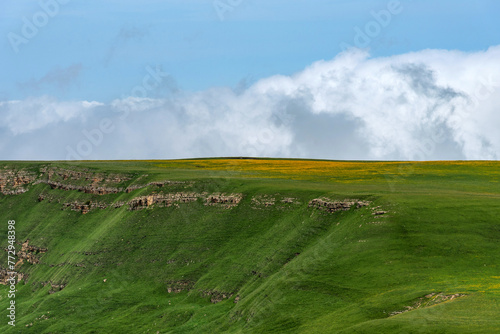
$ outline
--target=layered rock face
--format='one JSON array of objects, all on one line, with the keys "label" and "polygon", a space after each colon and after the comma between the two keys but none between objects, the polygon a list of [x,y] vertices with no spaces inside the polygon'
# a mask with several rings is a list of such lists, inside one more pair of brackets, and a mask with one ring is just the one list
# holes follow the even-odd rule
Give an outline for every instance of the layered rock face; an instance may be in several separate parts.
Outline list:
[{"label": "layered rock face", "polygon": [[[53,189],[68,191],[76,191],[94,195],[103,195],[123,193],[128,193],[148,187],[153,187],[157,189],[163,189],[168,187],[187,188],[192,186],[194,182],[166,180],[138,183],[140,179],[149,176],[145,174],[134,179],[131,175],[96,172],[86,169],[72,169],[50,166],[44,166],[39,169],[39,173],[25,169],[20,170],[5,168],[0,171],[0,193],[7,195],[21,194],[29,190],[29,186],[42,183],[49,185]],[[86,214],[94,209],[105,209],[111,206],[117,208],[127,204],[130,210],[140,210],[154,206],[163,207],[177,206],[181,204],[195,202],[200,199],[206,206],[220,206],[228,209],[236,207],[243,198],[243,194],[235,193],[204,193],[178,191],[176,192],[154,193],[137,197],[125,202],[107,203],[94,200],[82,202],[75,201],[70,203],[64,203],[63,207]],[[358,208],[368,206],[371,202],[354,199],[334,200],[326,198],[316,198],[309,202],[308,206],[330,213],[348,210],[353,207]],[[282,209],[291,204],[300,205],[300,200],[280,196],[274,195],[257,195],[252,198],[252,207],[256,209],[276,206]],[[44,197],[40,194],[39,201],[43,201]],[[381,211],[373,214],[380,214],[387,213]]]},{"label": "layered rock face", "polygon": [[342,201],[338,201],[325,198],[318,198],[310,201],[309,203],[309,207],[317,208],[317,209],[331,213],[339,211],[346,211],[352,208],[352,207],[359,208],[370,205],[370,201],[362,201],[354,199],[346,199]]},{"label": "layered rock face", "polygon": [[[26,260],[26,262],[34,265],[40,263],[39,254],[47,252],[47,248],[42,248],[30,245],[30,238],[21,244],[21,249],[16,252],[17,260],[15,266],[15,270],[10,270],[10,272],[16,272],[16,277],[15,275],[16,282],[27,279],[27,275],[21,272],[17,271],[17,267],[18,269]],[[9,270],[0,267],[0,284],[4,285],[8,285],[8,280],[12,277],[8,274]]]},{"label": "layered rock face", "polygon": [[25,170],[18,170],[5,168],[2,170],[0,170],[0,193],[7,195],[14,195],[21,194],[28,191],[28,185],[36,180],[36,173]]},{"label": "layered rock face", "polygon": [[139,197],[132,200],[128,203],[130,210],[140,210],[155,205],[166,207],[183,203],[189,203],[197,201],[199,199],[203,200],[205,205],[220,206],[227,208],[232,208],[239,204],[244,195],[240,194],[229,194],[217,193],[213,194],[189,192],[177,192],[179,193],[155,194]]}]

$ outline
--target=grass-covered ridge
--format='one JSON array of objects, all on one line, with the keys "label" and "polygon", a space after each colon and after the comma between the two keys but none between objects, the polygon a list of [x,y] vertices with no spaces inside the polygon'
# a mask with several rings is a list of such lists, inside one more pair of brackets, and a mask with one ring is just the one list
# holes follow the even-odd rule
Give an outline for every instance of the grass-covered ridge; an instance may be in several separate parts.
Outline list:
[{"label": "grass-covered ridge", "polygon": [[[27,276],[16,287],[16,328],[10,327],[4,310],[0,327],[1,333],[273,333],[496,333],[500,327],[500,219],[500,162],[353,162],[264,159],[194,159],[170,161],[29,162],[0,162],[0,203],[0,246],[7,248],[7,220],[16,220],[17,251],[28,238],[30,246],[46,251],[32,251],[39,263],[23,262],[17,269]],[[336,203],[370,203],[366,206],[352,204],[348,210],[326,210],[310,204],[315,198]],[[7,310],[7,286],[0,285],[0,309]],[[7,252],[0,259],[0,266],[6,268]]]}]

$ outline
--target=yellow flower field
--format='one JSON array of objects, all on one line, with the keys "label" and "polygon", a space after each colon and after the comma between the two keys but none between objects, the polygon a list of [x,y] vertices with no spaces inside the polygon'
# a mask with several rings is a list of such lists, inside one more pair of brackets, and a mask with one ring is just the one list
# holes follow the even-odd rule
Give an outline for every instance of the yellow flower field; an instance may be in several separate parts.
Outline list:
[{"label": "yellow flower field", "polygon": [[486,177],[491,177],[493,182],[500,178],[500,163],[496,161],[442,161],[420,162],[375,162],[306,160],[290,159],[283,160],[279,159],[227,159],[209,159],[158,161],[154,162],[156,167],[165,168],[178,168],[192,170],[202,170],[235,173],[242,176],[248,177],[273,178],[334,180],[338,182],[352,182],[381,179],[389,179],[396,180],[412,176],[416,177],[420,175],[433,176],[460,175],[473,170],[475,174],[480,174]]}]

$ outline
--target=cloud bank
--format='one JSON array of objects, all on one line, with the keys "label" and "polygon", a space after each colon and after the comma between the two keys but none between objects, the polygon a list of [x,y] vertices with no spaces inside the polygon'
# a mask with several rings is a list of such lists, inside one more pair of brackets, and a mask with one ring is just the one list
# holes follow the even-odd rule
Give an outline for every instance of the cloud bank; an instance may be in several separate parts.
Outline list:
[{"label": "cloud bank", "polygon": [[[245,89],[218,88],[192,93],[179,91],[160,99],[158,93],[150,94],[154,81],[145,80],[133,96],[119,98],[109,103],[93,101],[60,101],[52,97],[42,96],[19,101],[0,101],[0,159],[151,159],[220,156],[261,156],[339,159],[387,159],[410,160],[459,159],[498,159],[500,155],[500,61],[500,45],[484,51],[471,53],[442,50],[429,50],[382,58],[371,58],[367,52],[359,50],[347,51],[328,61],[319,61],[291,76],[278,75],[260,80]],[[157,82],[162,77],[151,75]]]}]

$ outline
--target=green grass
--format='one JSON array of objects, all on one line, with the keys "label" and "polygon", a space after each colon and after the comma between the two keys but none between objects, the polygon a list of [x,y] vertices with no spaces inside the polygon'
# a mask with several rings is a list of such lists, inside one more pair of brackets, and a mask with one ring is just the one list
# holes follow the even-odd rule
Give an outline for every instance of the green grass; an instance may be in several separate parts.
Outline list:
[{"label": "green grass", "polygon": [[[16,297],[16,327],[7,325],[8,287],[0,285],[1,333],[387,333],[500,333],[500,189],[499,184],[500,162],[430,162],[426,163],[342,162],[291,160],[198,159],[171,161],[25,162],[1,162],[0,168],[33,170],[38,175],[42,165],[101,173],[126,174],[131,178],[118,186],[165,180],[191,181],[191,185],[182,191],[243,193],[243,200],[234,209],[206,206],[200,201],[179,206],[131,211],[125,207],[92,210],[86,215],[62,208],[62,203],[78,200],[113,203],[156,192],[181,191],[183,186],[149,187],[126,193],[99,195],[52,189],[46,184],[30,185],[29,191],[20,195],[0,195],[0,247],[7,248],[7,221],[15,218],[17,241],[31,240],[32,245],[49,249],[40,258],[41,264],[24,264],[19,270],[30,275],[26,283],[18,283]],[[388,214],[375,218],[368,207],[330,214],[308,207],[309,200],[323,196],[340,200],[351,198],[372,201],[371,207],[381,206]],[[466,296],[391,316],[430,293],[461,294]],[[266,194],[277,198],[294,197],[300,204],[254,208],[252,197]],[[177,281],[188,281],[192,290],[169,294],[166,289]],[[50,282],[67,284],[63,290],[49,295]],[[214,305],[207,293],[232,295]],[[38,202],[38,196],[42,193],[54,199]],[[7,252],[0,259],[0,266],[6,267]],[[66,180],[75,184],[84,184],[82,180]]]}]

